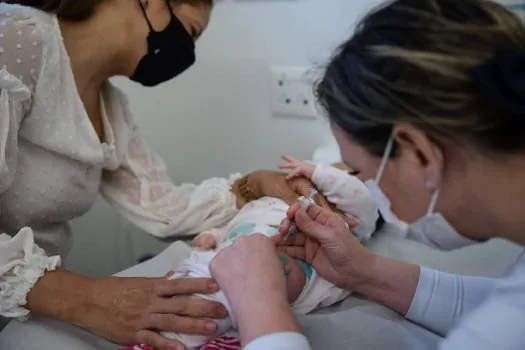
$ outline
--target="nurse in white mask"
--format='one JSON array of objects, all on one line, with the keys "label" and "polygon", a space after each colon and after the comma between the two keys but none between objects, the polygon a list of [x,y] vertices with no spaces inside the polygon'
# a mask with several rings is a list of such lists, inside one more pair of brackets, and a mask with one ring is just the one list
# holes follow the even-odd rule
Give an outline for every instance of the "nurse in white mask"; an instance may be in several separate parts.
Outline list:
[{"label": "nurse in white mask", "polygon": [[[394,137],[388,139],[387,145],[376,176],[374,180],[367,180],[365,183],[376,202],[382,216],[386,223],[392,225],[407,238],[417,241],[438,249],[450,250],[477,243],[472,240],[460,235],[441,214],[435,212],[436,205],[440,192],[437,185],[435,176],[430,176],[425,183],[426,190],[433,191],[426,215],[414,222],[410,224],[398,218],[396,214],[392,211],[390,201],[381,189],[380,182],[385,168],[391,155],[394,142]],[[435,152],[441,163],[443,159],[440,150],[436,148]]]},{"label": "nurse in white mask", "polygon": [[[386,4],[365,17],[351,37],[336,52],[316,88],[319,101],[325,110],[341,150],[343,161],[367,183],[386,221],[401,228],[407,237],[421,241],[440,249],[448,250],[497,237],[525,246],[525,28],[520,19],[500,5],[486,0],[398,0]],[[411,320],[444,336],[439,350],[525,350],[525,253],[506,277],[497,279],[453,275],[375,255],[356,240],[340,216],[314,205],[305,210],[296,205],[289,211],[301,233],[282,243],[290,255],[306,259],[324,278],[341,287],[364,295],[385,305]],[[231,254],[227,250],[213,266],[217,282],[235,299],[242,300],[243,294],[277,279],[278,271],[272,273],[266,264],[260,272],[250,271],[258,280],[241,279],[241,272],[229,273],[232,266],[255,266],[255,258],[269,256],[269,248],[263,252],[262,238],[252,238],[232,247]],[[279,349],[307,349],[307,342],[290,320],[277,325],[273,320],[285,320],[283,308],[272,307],[278,299],[268,298],[260,308],[266,311],[264,317],[247,319],[240,333],[260,336],[249,349],[275,349],[270,340],[279,341]],[[234,310],[241,315],[250,311],[239,303]]]}]

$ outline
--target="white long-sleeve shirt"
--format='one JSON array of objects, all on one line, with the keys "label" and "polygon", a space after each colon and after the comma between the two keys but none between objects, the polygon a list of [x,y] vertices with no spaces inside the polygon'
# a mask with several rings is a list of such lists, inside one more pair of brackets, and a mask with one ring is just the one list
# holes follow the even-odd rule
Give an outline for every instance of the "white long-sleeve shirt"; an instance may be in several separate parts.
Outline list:
[{"label": "white long-sleeve shirt", "polygon": [[23,317],[29,313],[24,308],[27,294],[44,272],[56,268],[69,249],[71,233],[67,222],[87,212],[100,192],[124,216],[151,234],[162,237],[197,232],[223,225],[237,212],[234,195],[230,192],[231,183],[237,178],[208,180],[197,186],[188,184],[177,187],[172,183],[161,160],[148,150],[137,129],[124,95],[108,82],[101,91],[101,108],[105,140],[101,143],[87,115],[77,90],[70,63],[55,16],[28,7],[0,4],[0,316]]},{"label": "white long-sleeve shirt", "polygon": [[[415,296],[406,317],[419,324],[444,336],[445,340],[439,345],[439,350],[525,350],[525,252],[518,260],[512,272],[506,277],[497,279],[461,276],[422,268]],[[278,349],[283,350],[309,350],[310,348],[305,337],[297,333],[281,333],[266,336],[251,342],[244,350]]]}]

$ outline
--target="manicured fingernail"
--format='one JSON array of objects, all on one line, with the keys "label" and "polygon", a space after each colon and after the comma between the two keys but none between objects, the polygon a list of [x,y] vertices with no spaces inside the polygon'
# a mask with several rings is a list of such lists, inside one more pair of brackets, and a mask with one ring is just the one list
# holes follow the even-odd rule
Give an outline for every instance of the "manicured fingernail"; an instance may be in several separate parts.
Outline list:
[{"label": "manicured fingernail", "polygon": [[211,322],[207,322],[204,327],[205,327],[205,330],[209,332],[214,332],[216,330],[217,326],[216,324]]}]

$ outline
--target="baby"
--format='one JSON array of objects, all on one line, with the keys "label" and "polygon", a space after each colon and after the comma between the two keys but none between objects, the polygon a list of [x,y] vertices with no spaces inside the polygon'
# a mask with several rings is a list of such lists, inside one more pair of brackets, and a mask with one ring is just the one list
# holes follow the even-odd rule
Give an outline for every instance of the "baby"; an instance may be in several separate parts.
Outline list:
[{"label": "baby", "polygon": [[[279,235],[279,226],[287,214],[288,205],[278,198],[264,197],[246,204],[227,226],[199,234],[193,242],[196,247],[215,250],[201,251],[194,251],[190,257],[178,265],[172,278],[191,277],[210,277],[209,266],[217,251],[223,249],[240,237],[258,233],[264,234],[270,237]],[[304,176],[310,179],[327,200],[357,223],[352,232],[361,240],[367,240],[375,230],[378,217],[378,210],[363,183],[345,171],[326,165],[316,165],[298,161],[290,157],[282,157],[287,162],[279,167],[292,170],[289,177]],[[280,252],[279,258],[283,265],[288,291],[288,298],[295,314],[306,314],[317,308],[327,307],[347,297],[349,292],[335,286],[322,278],[305,261],[294,259]],[[164,336],[181,341],[189,348],[199,347],[216,337],[235,328],[237,324],[228,302],[223,293],[219,292],[213,295],[196,295],[192,297],[218,301],[225,305],[231,316],[224,320],[219,320],[216,334],[208,337],[169,333],[163,333]]]}]

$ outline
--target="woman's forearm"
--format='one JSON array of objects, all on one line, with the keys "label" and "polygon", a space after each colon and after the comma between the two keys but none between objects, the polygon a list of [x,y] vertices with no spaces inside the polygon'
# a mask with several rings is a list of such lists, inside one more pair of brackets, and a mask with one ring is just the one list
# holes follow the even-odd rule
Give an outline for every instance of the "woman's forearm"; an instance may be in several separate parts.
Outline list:
[{"label": "woman's forearm", "polygon": [[27,304],[24,306],[33,313],[48,316],[68,322],[82,327],[86,326],[83,321],[85,317],[86,310],[92,309],[92,298],[91,287],[93,280],[75,273],[69,272],[63,269],[57,269],[56,271],[46,272],[44,276],[39,279],[27,297]]},{"label": "woman's forearm", "polygon": [[286,332],[294,332],[301,333],[302,330],[286,299],[284,298],[271,298],[270,295],[268,301],[264,302],[255,302],[246,307],[240,307],[236,309],[240,311],[235,313],[242,342],[245,345],[256,339],[270,334]]},{"label": "woman's forearm", "polygon": [[367,268],[363,275],[361,283],[356,286],[354,290],[386,306],[402,315],[406,315],[412,303],[418,284],[420,273],[420,267],[416,265],[406,263],[376,255],[371,258],[371,262],[367,264]]}]

